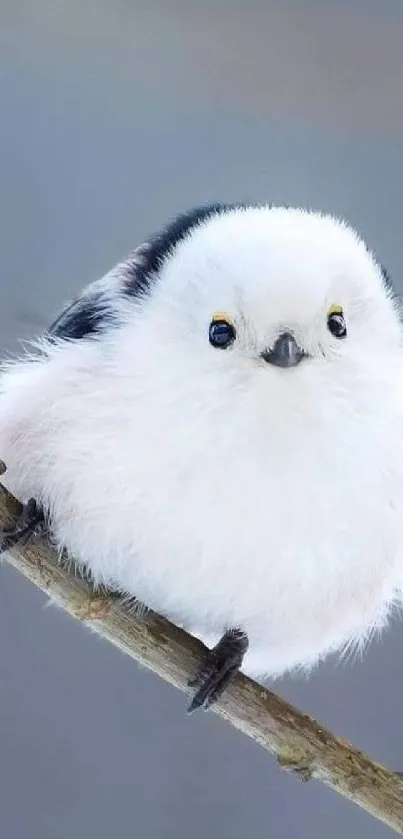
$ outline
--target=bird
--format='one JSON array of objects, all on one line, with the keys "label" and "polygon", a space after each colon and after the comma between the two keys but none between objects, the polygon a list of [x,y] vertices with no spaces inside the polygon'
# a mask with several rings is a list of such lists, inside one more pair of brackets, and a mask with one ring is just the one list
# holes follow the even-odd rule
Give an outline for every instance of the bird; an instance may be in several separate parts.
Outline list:
[{"label": "bird", "polygon": [[164,615],[203,641],[207,649],[204,664],[192,679],[189,711],[211,708],[221,697],[239,670],[263,684],[286,673],[308,672],[329,655],[364,650],[372,637],[385,629],[403,594],[403,333],[401,303],[386,269],[358,232],[341,217],[311,209],[279,205],[217,202],[182,211],[64,306],[52,325],[15,357],[2,362],[0,376],[0,455],[7,465],[6,485],[24,504],[21,522],[3,539],[3,551],[45,521],[59,550],[66,553],[100,585],[109,587]]}]

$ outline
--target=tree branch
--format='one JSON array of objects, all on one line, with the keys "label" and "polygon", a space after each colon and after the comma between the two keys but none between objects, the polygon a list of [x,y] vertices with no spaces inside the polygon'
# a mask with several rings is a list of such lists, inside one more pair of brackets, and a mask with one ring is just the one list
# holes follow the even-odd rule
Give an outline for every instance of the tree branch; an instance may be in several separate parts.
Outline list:
[{"label": "tree branch", "polygon": [[[240,673],[213,710],[238,729],[275,755],[281,767],[296,773],[303,780],[318,779],[357,804],[397,832],[403,834],[403,780],[396,774],[370,759],[347,742],[338,738],[276,695],[244,676]],[[149,612],[144,616],[135,615],[132,608],[115,595],[97,590],[61,561],[45,537],[36,536],[23,545],[14,546],[6,555],[7,561],[73,616],[89,626],[133,658],[182,691],[188,692],[187,684],[202,662],[205,650],[203,644],[155,613]],[[0,530],[14,524],[21,509],[19,502],[0,483]]]}]

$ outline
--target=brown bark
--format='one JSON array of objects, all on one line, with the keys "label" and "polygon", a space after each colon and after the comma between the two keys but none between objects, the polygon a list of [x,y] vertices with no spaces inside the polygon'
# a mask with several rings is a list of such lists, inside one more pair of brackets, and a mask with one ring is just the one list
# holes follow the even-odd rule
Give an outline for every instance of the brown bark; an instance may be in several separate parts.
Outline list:
[{"label": "brown bark", "polygon": [[[293,771],[303,780],[314,778],[323,782],[345,797],[353,801],[397,832],[403,834],[403,780],[395,773],[373,761],[346,741],[339,738],[271,692],[240,674],[213,710],[273,754],[283,768]],[[205,647],[198,641],[157,614],[149,612],[142,616],[135,613],[132,607],[113,594],[94,590],[90,583],[75,573],[71,564],[60,562],[58,556],[45,537],[35,536],[24,545],[19,544],[6,554],[7,561],[73,616],[89,626],[133,658],[182,691],[188,692],[187,684],[202,662]],[[0,530],[13,524],[20,511],[19,503],[0,483]]]}]

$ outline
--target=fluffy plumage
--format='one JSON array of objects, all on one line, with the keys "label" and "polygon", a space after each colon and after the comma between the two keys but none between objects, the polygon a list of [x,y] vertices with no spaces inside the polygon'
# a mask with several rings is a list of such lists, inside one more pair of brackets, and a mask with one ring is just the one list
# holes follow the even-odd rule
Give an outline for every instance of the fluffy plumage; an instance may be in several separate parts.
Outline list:
[{"label": "fluffy plumage", "polygon": [[[87,289],[61,316],[27,356],[4,367],[0,383],[0,454],[7,464],[7,484],[22,500],[34,496],[49,514],[56,541],[90,569],[96,580],[117,587],[188,628],[212,645],[228,626],[242,627],[251,643],[242,669],[260,679],[297,667],[308,667],[329,652],[362,640],[375,628],[383,627],[403,581],[403,370],[402,327],[398,306],[375,258],[353,230],[337,219],[296,209],[264,207],[221,207],[216,205],[184,216]],[[286,330],[308,356],[298,365],[286,370],[266,362],[262,356]],[[236,329],[236,339],[228,349],[215,349],[209,342],[209,324],[216,313],[225,314]],[[327,313],[332,306],[342,306],[348,335],[340,341],[328,330]]]}]

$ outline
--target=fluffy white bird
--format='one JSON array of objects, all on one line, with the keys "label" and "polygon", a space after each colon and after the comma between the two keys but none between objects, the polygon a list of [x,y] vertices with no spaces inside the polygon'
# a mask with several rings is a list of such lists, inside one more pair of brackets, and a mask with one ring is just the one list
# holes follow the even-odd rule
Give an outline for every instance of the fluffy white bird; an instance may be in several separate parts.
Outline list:
[{"label": "fluffy white bird", "polygon": [[[403,333],[399,306],[381,266],[357,234],[342,221],[317,213],[281,207],[211,205],[180,216],[77,298],[24,357],[3,366],[0,384],[0,454],[8,466],[7,484],[21,500],[36,499],[58,544],[90,571],[95,581],[121,590],[187,628],[214,648],[197,678],[191,709],[214,702],[239,667],[261,681],[297,667],[309,668],[328,653],[363,642],[386,622],[392,606],[400,598],[403,575]],[[34,524],[36,507],[28,502],[24,528]]]}]

